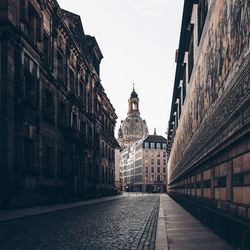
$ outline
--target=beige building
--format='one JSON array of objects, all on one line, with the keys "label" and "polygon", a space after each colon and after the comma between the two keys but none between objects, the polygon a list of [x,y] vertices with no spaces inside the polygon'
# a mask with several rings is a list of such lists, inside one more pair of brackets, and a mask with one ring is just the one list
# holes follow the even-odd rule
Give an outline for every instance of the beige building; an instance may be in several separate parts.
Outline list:
[{"label": "beige building", "polygon": [[139,99],[134,87],[128,102],[128,113],[126,119],[123,121],[119,130],[118,139],[121,149],[120,155],[117,150],[116,161],[116,165],[119,161],[119,169],[120,177],[117,176],[121,182],[120,184],[124,190],[130,191],[147,192],[162,192],[166,191],[167,175],[166,155],[167,139],[161,136],[156,135],[156,130],[154,134],[149,136],[146,121],[140,117],[139,106]]},{"label": "beige building", "polygon": [[120,179],[120,162],[121,156],[120,147],[117,147],[115,150],[115,189],[116,191],[120,191],[121,184]]},{"label": "beige building", "polygon": [[121,164],[120,164],[122,184],[125,190],[129,191],[144,192],[165,192],[167,183],[167,163],[166,152],[167,140],[162,136],[155,135],[150,135],[140,140],[135,142],[129,146],[124,149],[121,154]]}]

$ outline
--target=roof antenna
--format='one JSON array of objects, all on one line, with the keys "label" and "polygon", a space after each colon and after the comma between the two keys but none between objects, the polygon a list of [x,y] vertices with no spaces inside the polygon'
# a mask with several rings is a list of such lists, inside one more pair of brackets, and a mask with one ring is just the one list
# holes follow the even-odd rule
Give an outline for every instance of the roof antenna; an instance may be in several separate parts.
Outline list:
[{"label": "roof antenna", "polygon": [[156,128],[154,128],[154,135],[157,135],[156,130]]}]

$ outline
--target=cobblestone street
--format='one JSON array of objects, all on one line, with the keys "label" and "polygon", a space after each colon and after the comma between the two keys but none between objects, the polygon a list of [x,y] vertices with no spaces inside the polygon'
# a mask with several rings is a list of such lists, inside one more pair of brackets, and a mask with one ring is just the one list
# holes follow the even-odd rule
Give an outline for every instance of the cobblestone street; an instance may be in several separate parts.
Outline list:
[{"label": "cobblestone street", "polygon": [[1,249],[8,250],[51,249],[111,249],[154,249],[155,243],[159,204],[160,199],[158,195],[143,196],[132,196],[120,199],[78,208],[69,209],[63,211],[0,223],[0,243]]}]

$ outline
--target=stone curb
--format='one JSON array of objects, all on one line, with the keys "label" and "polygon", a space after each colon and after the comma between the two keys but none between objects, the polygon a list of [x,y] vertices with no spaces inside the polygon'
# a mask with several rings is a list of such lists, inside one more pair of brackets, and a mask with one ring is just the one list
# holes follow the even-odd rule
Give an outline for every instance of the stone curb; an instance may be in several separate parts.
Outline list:
[{"label": "stone curb", "polygon": [[166,228],[164,213],[163,205],[162,200],[163,200],[163,196],[161,195],[160,199],[160,203],[158,219],[157,229],[156,238],[155,250],[168,250],[168,244]]}]

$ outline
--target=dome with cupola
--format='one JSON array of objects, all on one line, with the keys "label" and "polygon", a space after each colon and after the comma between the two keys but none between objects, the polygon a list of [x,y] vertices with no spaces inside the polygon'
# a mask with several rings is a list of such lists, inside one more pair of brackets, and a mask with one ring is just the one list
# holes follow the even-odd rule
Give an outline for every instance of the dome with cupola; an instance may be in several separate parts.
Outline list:
[{"label": "dome with cupola", "polygon": [[121,146],[123,147],[133,143],[138,140],[148,135],[148,130],[147,126],[146,121],[141,118],[139,110],[139,99],[134,87],[130,97],[128,101],[128,111],[126,119],[121,121],[121,125],[118,134],[118,140]]}]

